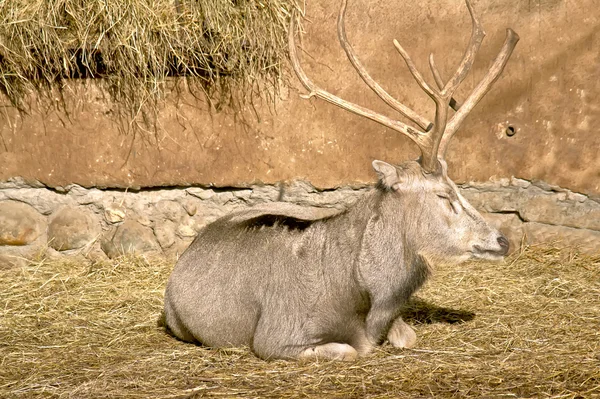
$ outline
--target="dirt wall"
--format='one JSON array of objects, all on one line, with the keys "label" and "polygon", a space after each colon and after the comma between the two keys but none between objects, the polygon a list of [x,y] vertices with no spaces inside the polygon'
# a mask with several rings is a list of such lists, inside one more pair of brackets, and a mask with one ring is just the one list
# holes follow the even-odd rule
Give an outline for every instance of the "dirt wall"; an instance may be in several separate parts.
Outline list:
[{"label": "dirt wall", "polygon": [[[316,99],[306,100],[299,96],[305,92],[297,85],[285,93],[274,109],[258,107],[259,120],[249,108],[245,124],[228,112],[210,114],[204,101],[187,95],[176,101],[170,96],[160,111],[158,131],[124,134],[113,117],[114,105],[105,103],[91,82],[83,90],[76,81],[65,89],[72,111],[68,116],[35,108],[25,117],[9,107],[4,107],[0,121],[0,182],[17,176],[53,187],[77,184],[86,187],[143,187],[200,185],[245,186],[258,182],[273,183],[283,180],[305,179],[320,189],[374,181],[370,163],[374,158],[396,163],[417,156],[416,147],[403,136]],[[454,139],[448,153],[450,173],[457,182],[478,181],[513,176],[531,181],[540,180],[595,197],[600,194],[600,133],[598,129],[600,113],[600,13],[592,0],[575,2],[531,0],[479,0],[474,5],[488,34],[472,71],[457,94],[459,101],[476,85],[499,50],[507,27],[511,27],[522,36],[502,78],[468,117]],[[433,51],[443,76],[449,77],[461,56],[470,34],[470,19],[462,0],[428,0],[401,7],[395,1],[350,1],[346,26],[351,43],[374,78],[404,103],[432,119],[433,104],[414,82],[392,44],[394,38],[402,42],[428,80],[427,57]],[[335,26],[338,3],[318,0],[309,2],[302,45],[305,68],[315,81],[335,94],[386,114],[394,115],[359,79],[337,43]],[[505,134],[509,125],[517,132],[511,138]]]}]

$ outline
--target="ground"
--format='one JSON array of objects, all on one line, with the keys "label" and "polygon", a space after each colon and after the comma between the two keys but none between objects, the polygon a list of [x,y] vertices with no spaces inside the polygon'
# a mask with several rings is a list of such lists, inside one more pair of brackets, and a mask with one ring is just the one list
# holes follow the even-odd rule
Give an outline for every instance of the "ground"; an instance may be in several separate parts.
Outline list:
[{"label": "ground", "polygon": [[415,349],[395,349],[386,344],[370,356],[351,363],[319,362],[261,361],[245,348],[214,350],[180,342],[165,333],[159,325],[165,283],[174,262],[136,258],[122,258],[109,263],[50,261],[43,257],[24,266],[0,271],[0,398],[89,398],[302,397],[387,397],[392,398],[438,397],[492,397],[591,398],[600,396],[600,257],[580,256],[576,250],[547,247],[530,247],[499,264],[475,263],[438,270],[404,313],[407,321],[414,326],[419,338]]}]

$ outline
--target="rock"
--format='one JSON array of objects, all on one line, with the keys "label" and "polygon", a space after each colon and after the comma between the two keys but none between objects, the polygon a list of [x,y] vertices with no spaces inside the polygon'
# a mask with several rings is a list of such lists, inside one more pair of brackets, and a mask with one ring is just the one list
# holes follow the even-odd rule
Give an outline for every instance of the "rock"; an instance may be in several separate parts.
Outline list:
[{"label": "rock", "polygon": [[216,202],[222,205],[226,204],[230,202],[235,202],[236,198],[236,196],[230,191],[226,191],[216,194]]},{"label": "rock", "polygon": [[284,190],[283,201],[290,202],[303,206],[332,207],[343,209],[353,203],[367,189],[353,189],[348,187],[340,188],[336,190],[319,191],[309,184],[305,182],[298,182],[291,185]]},{"label": "rock", "polygon": [[110,259],[115,258],[121,255],[130,253],[137,254],[153,253],[160,252],[160,248],[151,229],[142,225],[136,221],[128,220],[120,225],[115,227],[105,234],[102,240],[101,245],[102,249]]},{"label": "rock", "polygon": [[95,262],[106,261],[109,259],[105,252],[102,250],[101,245],[93,245],[88,251],[87,247],[85,251],[79,251],[82,256],[89,262]]},{"label": "rock", "polygon": [[480,211],[491,213],[502,212],[518,212],[520,205],[522,201],[524,192],[514,188],[508,188],[504,190],[488,191],[480,191],[479,189],[467,188],[461,190],[461,193],[471,205]]},{"label": "rock", "polygon": [[550,184],[546,182],[539,180],[535,179],[531,181],[532,185],[536,186],[545,191],[549,192],[553,191],[556,192],[560,192],[565,190],[559,186]]},{"label": "rock", "polygon": [[583,252],[591,254],[600,254],[600,232],[587,229],[580,229],[561,226],[556,226],[532,222],[524,223],[524,230],[526,238],[526,242],[530,244],[551,243],[556,242],[563,246],[576,246]]},{"label": "rock", "polygon": [[523,188],[525,189],[532,185],[531,184],[529,181],[513,177],[511,177],[510,181],[512,186]]},{"label": "rock", "polygon": [[175,233],[176,225],[174,222],[167,220],[156,224],[154,228],[154,233],[159,244],[163,250],[171,247],[175,243],[176,239]]},{"label": "rock", "polygon": [[535,222],[547,224],[596,230],[600,231],[600,204],[593,201],[561,201],[557,195],[542,195],[530,198],[521,205],[520,213],[525,220],[531,222]]},{"label": "rock", "polygon": [[215,195],[214,191],[211,189],[204,189],[197,187],[191,187],[184,190],[191,195],[196,197],[202,200],[207,200],[211,198]]},{"label": "rock", "polygon": [[588,200],[588,197],[582,194],[570,192],[567,192],[567,200],[579,202],[583,203],[584,202]]},{"label": "rock", "polygon": [[186,212],[183,208],[178,202],[166,200],[161,200],[154,204],[152,211],[152,220],[156,222],[165,219],[169,220],[176,223],[180,222],[184,217]]},{"label": "rock", "polygon": [[38,238],[43,230],[44,226],[44,221],[42,216],[31,206],[23,203],[12,201],[2,201],[0,204],[0,245],[13,245],[18,246],[30,244]]},{"label": "rock", "polygon": [[106,193],[101,190],[94,188],[89,190],[77,185],[73,185],[69,191],[69,195],[80,205],[92,205],[96,209],[100,210]]},{"label": "rock", "polygon": [[0,272],[4,270],[19,268],[24,266],[28,263],[24,258],[17,256],[13,256],[6,254],[0,254]]},{"label": "rock", "polygon": [[263,185],[259,186],[255,186],[250,197],[251,202],[257,203],[277,201],[279,197],[280,193],[280,188],[270,185]]},{"label": "rock", "polygon": [[81,248],[97,239],[101,231],[99,222],[91,212],[76,208],[61,208],[53,217],[48,226],[48,242],[49,246],[57,250],[62,251]]},{"label": "rock", "polygon": [[357,200],[367,189],[353,189],[348,187],[344,187],[334,190],[324,191],[321,195],[325,200],[323,205],[333,207],[339,209],[345,209],[354,204]]},{"label": "rock", "polygon": [[310,201],[313,193],[317,193],[317,190],[309,183],[305,181],[294,181],[290,183],[283,185],[279,190],[278,196],[280,201],[292,202],[295,203],[302,204]]},{"label": "rock", "polygon": [[[230,205],[226,206],[220,206],[214,203],[210,202],[208,203],[201,204],[198,208],[196,215],[192,218],[195,222],[194,221],[195,230],[198,231],[199,227],[203,226],[215,220],[224,215],[234,211],[239,208]],[[183,224],[188,223],[185,220]]]},{"label": "rock", "polygon": [[118,223],[123,221],[126,215],[126,209],[121,205],[115,204],[111,204],[105,208],[104,215],[105,220],[110,224]]},{"label": "rock", "polygon": [[148,214],[138,212],[133,214],[133,216],[131,212],[128,212],[129,216],[132,220],[135,220],[142,225],[148,227],[152,227],[153,223],[153,221],[146,215]]},{"label": "rock", "polygon": [[42,183],[36,180],[27,180],[21,177],[13,177],[4,182],[0,182],[0,190],[5,189],[11,189],[32,188],[45,188],[46,186]]},{"label": "rock", "polygon": [[251,189],[240,189],[233,192],[234,196],[239,199],[246,202],[250,199],[253,190]]},{"label": "rock", "polygon": [[188,219],[182,223],[177,227],[177,235],[183,238],[189,238],[194,237],[197,235],[197,231],[198,227],[196,223],[195,219],[189,218],[191,219]]},{"label": "rock", "polygon": [[44,215],[48,215],[52,213],[57,209],[63,206],[67,206],[73,204],[70,198],[52,191],[36,188],[19,188],[21,189],[7,190],[5,193],[6,197],[15,201],[24,203],[30,205],[38,212]]},{"label": "rock", "polygon": [[185,210],[189,216],[194,216],[197,212],[197,208],[196,202],[188,198],[182,201],[182,205]]}]

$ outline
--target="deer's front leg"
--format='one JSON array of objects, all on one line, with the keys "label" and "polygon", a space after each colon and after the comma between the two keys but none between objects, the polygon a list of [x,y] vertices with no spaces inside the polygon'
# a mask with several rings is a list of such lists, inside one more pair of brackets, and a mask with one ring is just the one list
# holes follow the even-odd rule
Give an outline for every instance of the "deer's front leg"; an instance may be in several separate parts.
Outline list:
[{"label": "deer's front leg", "polygon": [[301,360],[309,359],[312,360],[320,360],[318,359],[329,360],[354,361],[358,356],[358,351],[348,344],[331,342],[327,344],[320,345],[306,349],[300,353],[299,358]]},{"label": "deer's front leg", "polygon": [[374,344],[380,344],[385,340],[386,334],[391,323],[397,313],[396,309],[397,305],[392,301],[386,298],[382,299],[374,300],[371,309],[368,314],[365,321],[366,333],[368,340]]},{"label": "deer's front leg", "polygon": [[412,328],[405,322],[403,321],[401,317],[397,317],[399,318],[395,319],[389,331],[387,336],[388,340],[393,347],[400,348],[411,348],[415,345],[417,338],[416,334]]}]

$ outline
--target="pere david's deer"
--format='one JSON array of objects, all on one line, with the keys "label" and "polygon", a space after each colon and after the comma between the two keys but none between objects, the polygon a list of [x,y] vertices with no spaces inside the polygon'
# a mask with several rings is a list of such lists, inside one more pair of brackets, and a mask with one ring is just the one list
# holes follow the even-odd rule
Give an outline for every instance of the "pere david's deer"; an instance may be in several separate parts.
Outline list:
[{"label": "pere david's deer", "polygon": [[[423,283],[435,265],[460,263],[470,259],[500,260],[507,254],[509,244],[505,236],[487,224],[482,217],[463,197],[448,175],[444,156],[451,138],[470,111],[499,77],[518,40],[518,35],[509,28],[503,47],[484,78],[460,107],[452,96],[470,69],[485,34],[468,0],[467,5],[472,21],[472,35],[466,51],[454,75],[445,84],[430,56],[430,65],[437,87],[427,84],[404,49],[394,40],[395,46],[419,85],[435,103],[435,120],[431,123],[390,96],[364,69],[346,38],[344,20],[346,4],[344,0],[338,17],[338,33],[341,44],[352,64],[366,84],[385,102],[417,125],[413,127],[339,98],[316,86],[301,68],[294,40],[294,15],[289,30],[289,50],[293,69],[310,94],[404,134],[416,143],[422,152],[419,159],[396,166],[377,160],[372,163],[380,182],[346,211],[326,211],[279,203],[255,207],[225,216],[204,228],[178,261],[168,282],[165,295],[165,314],[167,327],[179,339],[212,347],[249,346],[255,354],[264,359],[286,358],[291,359],[314,358],[349,360],[368,353],[387,338],[393,347],[409,347],[415,344],[416,334],[400,317],[400,308]],[[456,112],[449,118],[451,106]]]}]

